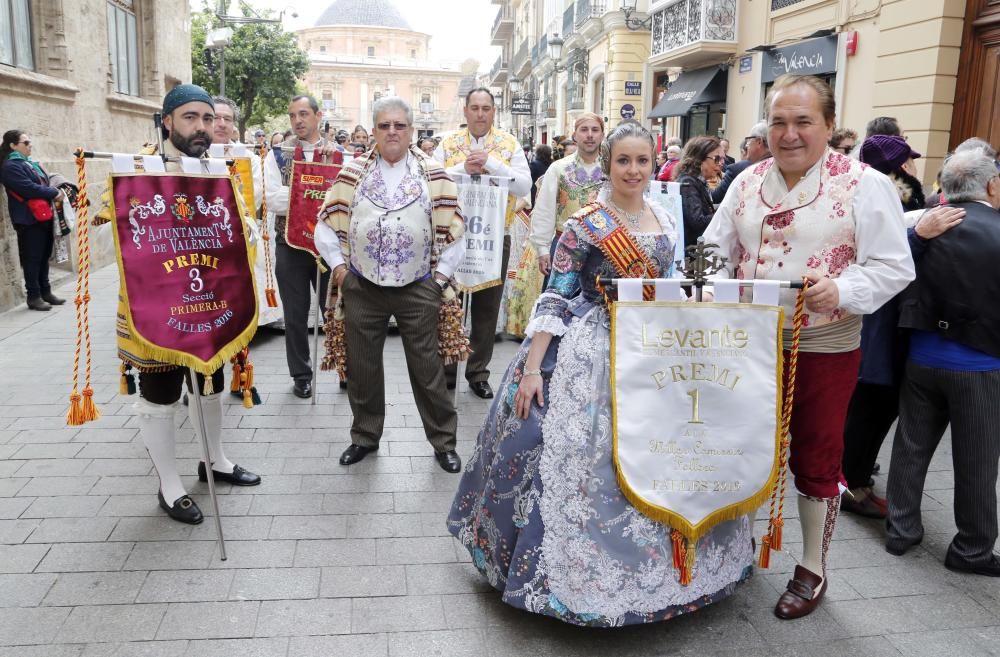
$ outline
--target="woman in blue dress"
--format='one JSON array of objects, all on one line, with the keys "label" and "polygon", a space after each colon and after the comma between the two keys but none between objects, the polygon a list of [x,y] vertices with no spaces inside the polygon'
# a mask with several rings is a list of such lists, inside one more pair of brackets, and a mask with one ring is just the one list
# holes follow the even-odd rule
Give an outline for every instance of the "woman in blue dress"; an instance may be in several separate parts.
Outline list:
[{"label": "woman in blue dress", "polygon": [[654,144],[649,132],[637,124],[625,124],[610,133],[601,150],[601,163],[610,185],[597,200],[569,220],[557,247],[548,288],[540,297],[527,331],[528,336],[510,365],[466,467],[446,525],[471,553],[474,564],[509,605],[579,625],[611,627],[660,621],[698,609],[728,596],[752,573],[751,521],[745,516],[716,526],[698,541],[691,583],[681,586],[672,560],[671,527],[642,515],[625,499],[617,484],[613,463],[610,406],[609,317],[597,282],[623,276],[603,250],[611,248],[600,241],[587,217],[596,212],[626,230],[645,257],[647,275],[670,277],[677,233],[675,219],[643,199],[654,161]]}]

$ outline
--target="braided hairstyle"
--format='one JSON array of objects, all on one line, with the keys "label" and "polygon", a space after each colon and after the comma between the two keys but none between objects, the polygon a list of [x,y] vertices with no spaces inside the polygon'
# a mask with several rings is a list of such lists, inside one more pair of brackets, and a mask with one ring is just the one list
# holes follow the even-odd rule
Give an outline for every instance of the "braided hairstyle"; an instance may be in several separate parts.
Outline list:
[{"label": "braided hairstyle", "polygon": [[655,160],[655,142],[650,132],[639,123],[627,122],[621,124],[610,132],[600,146],[599,161],[605,177],[610,178],[610,167],[612,152],[615,144],[624,139],[631,138],[638,138],[648,141],[650,149],[650,158]]}]

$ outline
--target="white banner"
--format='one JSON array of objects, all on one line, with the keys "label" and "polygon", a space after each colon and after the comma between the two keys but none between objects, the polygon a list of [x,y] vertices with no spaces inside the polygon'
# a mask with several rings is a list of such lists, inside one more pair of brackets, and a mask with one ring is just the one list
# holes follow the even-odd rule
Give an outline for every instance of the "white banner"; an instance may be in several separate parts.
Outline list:
[{"label": "white banner", "polygon": [[675,182],[654,181],[650,182],[646,197],[649,201],[658,205],[674,218],[678,234],[678,239],[675,246],[675,261],[684,262],[684,237],[683,204],[680,192],[680,184]]},{"label": "white banner", "polygon": [[716,524],[754,510],[769,494],[777,475],[781,400],[781,346],[782,308],[775,306],[664,302],[618,302],[612,308],[612,366],[614,459],[623,493],[643,513],[673,527],[692,540]]},{"label": "white banner", "polygon": [[506,211],[508,198],[508,179],[493,177],[473,177],[459,176],[457,181],[459,190],[459,204],[466,221],[465,239],[466,249],[463,261],[456,269],[455,278],[461,288],[468,291],[476,291],[502,284],[504,279],[501,271]]}]

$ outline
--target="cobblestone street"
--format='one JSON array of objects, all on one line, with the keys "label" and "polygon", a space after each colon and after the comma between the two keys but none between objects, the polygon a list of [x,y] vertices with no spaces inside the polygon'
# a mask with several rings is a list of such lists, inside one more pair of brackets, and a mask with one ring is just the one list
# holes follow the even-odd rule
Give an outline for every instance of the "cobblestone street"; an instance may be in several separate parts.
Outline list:
[{"label": "cobblestone street", "polygon": [[[65,426],[75,332],[72,302],[48,313],[27,311],[23,305],[0,316],[0,608],[0,657],[163,657],[494,656],[679,655],[760,657],[1000,655],[1000,584],[996,579],[952,574],[941,563],[953,531],[951,446],[946,438],[934,459],[923,502],[926,536],[923,544],[899,559],[884,552],[880,522],[842,516],[833,541],[831,587],[819,611],[801,621],[777,621],[771,610],[801,550],[798,522],[787,523],[785,550],[729,599],[693,615],[652,626],[614,630],[581,629],[507,608],[472,567],[466,552],[445,530],[445,517],[459,478],[438,468],[417,417],[398,337],[389,337],[386,353],[388,415],[381,451],[353,467],[341,467],[336,459],[349,442],[350,408],[332,373],[322,373],[317,406],[292,395],[281,334],[263,328],[251,348],[257,385],[264,403],[250,411],[225,394],[224,439],[229,458],[264,477],[258,488],[219,487],[229,560],[219,561],[212,518],[195,528],[169,520],[156,504],[157,478],[140,439],[130,398],[119,396],[114,324],[117,271],[109,266],[93,276],[94,385],[102,419],[78,428]],[[184,413],[178,413],[181,471],[201,508],[210,515],[207,487],[195,476],[201,448]],[[488,406],[484,400],[461,394],[458,452],[467,459]],[[496,346],[493,371],[494,387],[517,345],[509,340]],[[891,438],[883,450],[877,490],[884,494]],[[72,289],[64,284],[58,295],[72,299]],[[766,521],[757,519],[758,538]]]}]

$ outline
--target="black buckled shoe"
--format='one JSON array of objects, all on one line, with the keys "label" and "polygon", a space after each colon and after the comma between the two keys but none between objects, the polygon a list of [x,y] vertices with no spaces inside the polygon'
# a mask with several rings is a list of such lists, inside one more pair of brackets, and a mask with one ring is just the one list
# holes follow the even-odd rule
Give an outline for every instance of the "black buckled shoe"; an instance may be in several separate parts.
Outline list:
[{"label": "black buckled shoe", "polygon": [[297,397],[305,399],[311,398],[313,394],[312,386],[310,380],[306,380],[302,381],[294,381],[293,392]]},{"label": "black buckled shoe", "polygon": [[491,399],[494,397],[494,393],[490,385],[487,381],[476,381],[469,384],[471,391],[477,396],[483,399]]},{"label": "black buckled shoe", "polygon": [[378,448],[370,448],[355,444],[351,444],[342,454],[339,460],[341,465],[351,465],[361,461],[370,453],[377,451]]},{"label": "black buckled shoe", "polygon": [[455,450],[450,450],[443,452],[435,452],[435,456],[440,467],[447,472],[452,473],[457,473],[461,471],[462,464],[459,456]]},{"label": "black buckled shoe", "polygon": [[187,495],[183,495],[175,500],[172,506],[167,504],[162,494],[162,491],[158,491],[158,498],[159,506],[173,519],[183,523],[195,525],[201,523],[204,518],[202,513],[197,505],[191,497]]},{"label": "black buckled shoe", "polygon": [[[261,478],[260,476],[245,469],[238,465],[234,464],[233,472],[229,473],[212,470],[214,481],[228,483],[239,486],[255,486],[261,484]],[[199,462],[198,469],[198,477],[200,482],[207,482],[207,476],[205,462]]]}]

